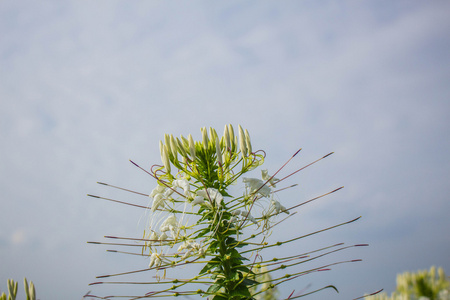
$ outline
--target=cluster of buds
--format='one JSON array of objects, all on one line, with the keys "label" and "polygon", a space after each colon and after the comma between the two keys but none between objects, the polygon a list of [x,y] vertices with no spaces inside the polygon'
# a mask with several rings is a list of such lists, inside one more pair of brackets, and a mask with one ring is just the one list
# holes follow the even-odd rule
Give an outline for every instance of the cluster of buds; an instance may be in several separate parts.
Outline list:
[{"label": "cluster of buds", "polygon": [[[164,270],[164,276],[167,269],[197,263],[205,265],[195,277],[168,281],[160,280],[161,284],[172,283],[172,287],[149,293],[145,297],[158,297],[186,295],[194,295],[213,296],[213,299],[255,299],[263,294],[272,295],[278,285],[304,274],[322,270],[329,265],[310,270],[292,273],[276,278],[271,278],[270,273],[279,270],[283,270],[350,247],[343,247],[310,258],[310,254],[340,246],[339,244],[293,256],[263,260],[261,254],[267,249],[296,241],[311,234],[273,243],[267,242],[274,227],[282,222],[275,219],[284,212],[285,219],[296,214],[292,210],[302,205],[339,190],[341,188],[288,208],[282,205],[277,198],[277,192],[286,188],[275,190],[276,186],[295,173],[331,154],[327,155],[281,179],[275,177],[291,159],[298,155],[298,151],[277,171],[272,176],[267,169],[261,170],[261,178],[242,177],[248,172],[262,165],[266,156],[263,150],[253,151],[249,132],[240,126],[236,136],[232,125],[226,125],[221,138],[213,128],[201,128],[201,141],[194,141],[192,135],[176,137],[167,133],[159,144],[162,165],[155,165],[148,171],[134,164],[156,179],[156,186],[149,195],[151,201],[147,207],[131,204],[146,209],[149,216],[144,231],[143,238],[125,238],[137,241],[142,250],[140,254],[131,254],[149,257],[148,269],[137,271]],[[196,284],[210,282],[208,290],[203,289],[179,291],[180,287],[189,284]],[[239,177],[242,181],[244,192],[238,196],[231,196],[230,186],[238,182]],[[317,233],[353,222],[359,218],[321,230]],[[135,273],[132,271],[123,273],[100,276],[100,278]],[[252,235],[244,233],[250,226]],[[111,200],[122,204],[126,202]],[[261,260],[256,265],[256,258]],[[249,260],[253,256],[253,263]]]},{"label": "cluster of buds", "polygon": [[161,155],[161,159],[166,173],[170,174],[172,169],[172,165],[181,170],[188,172],[195,172],[196,161],[200,159],[204,160],[206,155],[213,155],[216,164],[220,167],[222,172],[226,173],[228,168],[239,159],[248,162],[242,167],[251,167],[251,158],[254,158],[249,132],[238,125],[238,137],[234,132],[233,126],[230,124],[225,126],[223,136],[219,138],[218,134],[214,128],[209,128],[209,133],[205,126],[201,129],[202,141],[195,141],[190,133],[187,138],[181,135],[179,138],[165,133],[164,142],[160,141],[159,146]]}]

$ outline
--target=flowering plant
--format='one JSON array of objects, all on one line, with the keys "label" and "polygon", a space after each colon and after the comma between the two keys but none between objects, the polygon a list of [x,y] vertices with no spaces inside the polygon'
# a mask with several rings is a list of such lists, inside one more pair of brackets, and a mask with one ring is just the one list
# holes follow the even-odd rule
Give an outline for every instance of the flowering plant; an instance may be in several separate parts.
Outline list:
[{"label": "flowering plant", "polygon": [[[113,201],[141,207],[149,212],[149,220],[142,238],[122,238],[110,236],[105,238],[134,240],[142,249],[141,253],[131,253],[148,257],[149,261],[148,268],[143,270],[99,276],[103,278],[151,270],[155,270],[157,281],[147,283],[158,285],[145,295],[136,296],[132,299],[198,295],[214,300],[229,299],[254,299],[273,298],[278,285],[306,274],[326,270],[333,265],[346,262],[355,262],[360,260],[342,261],[305,270],[294,270],[296,266],[338,251],[365,244],[346,246],[340,243],[305,253],[299,253],[284,257],[267,258],[264,254],[267,249],[288,244],[311,235],[353,222],[358,218],[311,233],[276,242],[270,242],[269,237],[276,225],[296,214],[295,209],[305,204],[341,189],[342,187],[299,204],[286,208],[277,198],[277,193],[289,187],[276,189],[284,180],[316,162],[332,154],[332,152],[280,179],[275,177],[293,157],[299,153],[301,148],[277,171],[272,175],[265,169],[261,169],[261,178],[244,177],[245,174],[263,165],[266,152],[261,150],[254,152],[248,131],[239,126],[237,136],[232,125],[227,125],[221,138],[213,128],[202,128],[202,141],[194,141],[192,136],[176,138],[167,134],[159,145],[163,165],[155,165],[148,171],[133,163],[156,180],[156,186],[148,196],[152,199],[147,207],[114,200]],[[171,268],[200,266],[197,275],[187,278],[168,279],[165,272]],[[240,177],[244,185],[244,192],[236,197],[231,195],[231,186],[239,182]],[[338,289],[331,285],[307,293],[291,294],[286,298],[295,299],[328,288]],[[280,274],[286,270],[293,270],[291,273]],[[103,298],[94,295],[85,296]],[[209,287],[200,289],[205,284]]]}]

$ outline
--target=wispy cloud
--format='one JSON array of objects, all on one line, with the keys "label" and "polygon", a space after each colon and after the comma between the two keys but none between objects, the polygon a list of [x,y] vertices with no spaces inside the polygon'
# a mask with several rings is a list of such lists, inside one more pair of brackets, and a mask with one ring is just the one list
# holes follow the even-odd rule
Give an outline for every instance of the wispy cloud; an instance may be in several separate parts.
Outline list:
[{"label": "wispy cloud", "polygon": [[[274,169],[301,146],[305,149],[292,168],[334,150],[334,157],[296,177],[301,187],[285,194],[282,201],[296,201],[342,185],[347,186],[340,194],[308,207],[299,222],[303,230],[363,214],[362,223],[323,238],[375,243],[366,253],[364,265],[353,274],[357,287],[339,279],[343,291],[336,299],[347,299],[383,287],[392,289],[397,271],[428,267],[428,263],[439,264],[450,270],[450,262],[442,248],[448,248],[450,241],[443,236],[447,227],[449,161],[446,157],[450,147],[447,135],[450,87],[447,83],[450,67],[447,11],[450,5],[445,1],[422,2],[410,1],[345,1],[338,3],[311,1],[277,3],[259,2],[198,3],[97,1],[93,2],[6,2],[0,3],[0,166],[1,209],[0,254],[4,261],[0,282],[11,276],[17,280],[26,276],[37,283],[40,298],[50,299],[56,294],[77,299],[86,292],[88,281],[105,268],[128,268],[125,264],[84,245],[84,241],[108,234],[134,234],[142,212],[85,199],[88,192],[110,193],[94,185],[96,181],[103,180],[148,192],[155,183],[130,166],[127,159],[132,158],[146,166],[159,161],[157,142],[165,132],[199,135],[200,126],[214,126],[221,129],[225,123],[242,124],[250,130],[254,144],[265,148],[270,169]],[[311,242],[310,247],[327,242],[319,239]],[[383,258],[389,266],[385,270],[375,267],[383,264]],[[372,267],[378,271],[367,274],[366,270]]]}]

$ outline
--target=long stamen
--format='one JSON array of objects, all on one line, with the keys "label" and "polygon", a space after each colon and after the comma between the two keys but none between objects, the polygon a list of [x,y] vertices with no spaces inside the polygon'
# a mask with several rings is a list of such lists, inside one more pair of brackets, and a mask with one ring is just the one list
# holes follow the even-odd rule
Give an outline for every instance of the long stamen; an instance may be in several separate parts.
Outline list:
[{"label": "long stamen", "polygon": [[142,193],[127,189],[116,186],[101,182],[96,182],[99,184],[104,185],[110,187],[111,187],[122,190],[133,193],[141,195],[148,197],[150,195]]},{"label": "long stamen", "polygon": [[306,168],[312,165],[329,156],[333,154],[335,152],[332,152],[318,159],[303,167],[290,174],[283,178],[278,181],[277,183],[282,181],[293,175]]},{"label": "long stamen", "polygon": [[321,195],[306,201],[297,205],[291,207],[287,209],[288,211],[301,206],[318,199],[328,195],[332,193],[336,192],[345,187],[343,187],[343,186],[336,189]]},{"label": "long stamen", "polygon": [[89,194],[86,195],[90,197],[91,197],[105,200],[110,201],[127,205],[141,208],[148,209],[148,207],[146,206],[139,205],[126,202],[112,199],[98,196],[93,195]]}]

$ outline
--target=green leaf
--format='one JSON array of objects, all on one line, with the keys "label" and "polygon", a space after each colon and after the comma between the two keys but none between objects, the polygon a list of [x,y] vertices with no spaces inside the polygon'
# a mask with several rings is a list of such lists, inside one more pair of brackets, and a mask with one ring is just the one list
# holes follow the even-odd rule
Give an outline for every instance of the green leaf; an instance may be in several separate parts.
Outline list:
[{"label": "green leaf", "polygon": [[228,298],[221,295],[215,295],[213,299],[211,300],[228,300]]},{"label": "green leaf", "polygon": [[220,262],[219,258],[215,257],[209,261],[203,268],[199,273],[199,274],[203,274],[207,272],[207,271],[217,267],[220,266],[221,262]]},{"label": "green leaf", "polygon": [[243,280],[243,284],[247,286],[254,285],[254,284],[258,284],[258,282],[254,280],[247,278]]},{"label": "green leaf", "polygon": [[214,294],[218,291],[219,291],[222,286],[218,284],[214,284],[212,285],[208,288],[207,293]]}]

